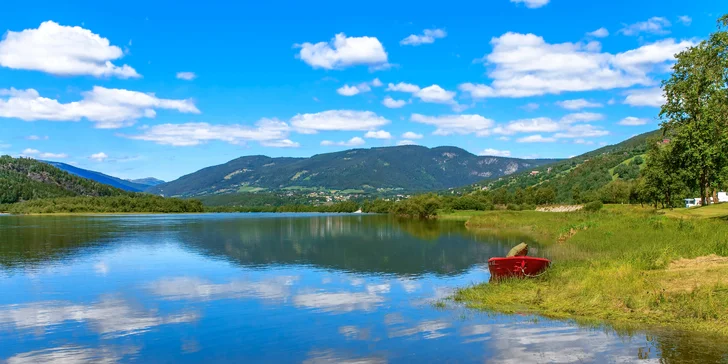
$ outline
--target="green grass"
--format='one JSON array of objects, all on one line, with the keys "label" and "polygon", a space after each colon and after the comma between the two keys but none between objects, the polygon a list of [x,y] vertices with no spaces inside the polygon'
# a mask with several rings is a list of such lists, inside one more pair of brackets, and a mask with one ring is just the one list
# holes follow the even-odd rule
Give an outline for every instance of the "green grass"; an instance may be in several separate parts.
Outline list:
[{"label": "green grass", "polygon": [[445,212],[439,211],[437,217],[437,218],[443,220],[455,220],[466,221],[475,216],[479,216],[485,214],[485,211],[467,210],[460,210],[458,211]]},{"label": "green grass", "polygon": [[663,210],[664,214],[670,217],[681,218],[719,218],[728,219],[728,203],[722,203],[720,204],[710,205],[706,206],[689,208],[681,208],[669,210]]},{"label": "green grass", "polygon": [[259,187],[247,186],[243,186],[238,189],[239,194],[240,193],[252,193],[266,191],[267,189],[268,188]]},{"label": "green grass", "polygon": [[728,278],[728,259],[716,259],[717,263],[687,264],[688,268],[674,269],[670,263],[681,258],[688,259],[711,255],[728,256],[728,223],[707,219],[675,219],[649,209],[632,206],[608,206],[600,212],[549,213],[530,211],[493,211],[472,217],[467,223],[468,227],[498,231],[517,231],[535,238],[553,262],[552,268],[542,277],[526,280],[511,280],[498,283],[482,284],[460,290],[455,298],[471,307],[510,313],[515,312],[531,312],[553,317],[584,318],[645,325],[659,325],[728,335]]}]

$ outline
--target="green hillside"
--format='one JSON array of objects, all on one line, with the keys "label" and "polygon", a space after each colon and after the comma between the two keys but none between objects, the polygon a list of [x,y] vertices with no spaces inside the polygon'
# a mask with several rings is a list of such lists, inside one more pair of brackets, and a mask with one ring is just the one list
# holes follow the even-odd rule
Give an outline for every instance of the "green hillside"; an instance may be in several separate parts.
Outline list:
[{"label": "green hillside", "polygon": [[469,189],[484,189],[491,190],[504,189],[512,193],[519,189],[524,190],[531,188],[546,188],[553,189],[556,193],[556,202],[578,202],[590,199],[592,194],[614,181],[618,184],[622,181],[630,181],[637,178],[640,170],[645,162],[644,155],[648,148],[648,140],[661,137],[661,131],[657,130],[635,136],[618,144],[606,146],[584,154],[565,160],[529,169],[505,178],[489,179],[473,185]]},{"label": "green hillside", "polygon": [[272,158],[265,156],[245,156],[221,165],[208,167],[170,182],[150,188],[146,192],[168,196],[196,196],[242,192],[256,192],[268,190],[313,190],[317,189],[371,191],[383,190],[412,191],[421,191],[451,188],[473,183],[488,177],[506,176],[525,169],[530,170],[540,165],[555,162],[549,159],[529,160],[499,157],[477,156],[457,147],[446,147],[428,148],[420,146],[399,146],[365,149],[356,149],[339,152],[315,155],[309,158]]},{"label": "green hillside", "polygon": [[129,195],[129,193],[113,187],[73,175],[46,163],[27,158],[13,158],[9,156],[0,156],[0,204],[14,203],[20,201],[47,198],[82,196],[112,196]]}]

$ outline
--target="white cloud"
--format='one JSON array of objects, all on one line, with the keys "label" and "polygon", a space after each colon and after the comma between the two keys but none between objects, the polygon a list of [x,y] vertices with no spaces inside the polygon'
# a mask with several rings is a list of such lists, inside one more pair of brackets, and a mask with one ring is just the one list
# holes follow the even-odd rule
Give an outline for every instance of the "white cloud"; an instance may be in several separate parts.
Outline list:
[{"label": "white cloud", "polygon": [[491,132],[490,128],[494,126],[494,121],[477,114],[465,115],[453,115],[427,116],[419,114],[412,114],[410,120],[416,122],[435,126],[437,128],[433,134],[438,135],[443,135],[460,134],[464,135],[473,133],[477,136],[487,136]]},{"label": "white cloud", "polygon": [[628,126],[637,126],[644,125],[648,123],[648,120],[645,118],[639,118],[630,116],[625,118],[618,122],[619,125]]},{"label": "white cloud", "polygon": [[450,104],[454,103],[455,92],[447,91],[438,85],[434,84],[433,85],[423,88],[418,91],[414,93],[414,96],[420,99],[425,102],[431,103]]},{"label": "white cloud", "polygon": [[576,99],[572,100],[557,101],[556,104],[563,108],[570,110],[577,110],[585,108],[596,108],[604,106],[601,103],[591,102],[584,99]]},{"label": "white cloud", "polygon": [[416,85],[402,82],[401,82],[397,84],[389,83],[387,89],[386,87],[386,91],[394,91],[401,92],[414,93],[420,91],[420,87]]},{"label": "white cloud", "polygon": [[576,139],[575,141],[574,139],[574,144],[592,145],[594,144],[594,142],[589,140],[590,141],[583,139]]},{"label": "white cloud", "polygon": [[400,45],[411,45],[415,46],[423,44],[429,44],[434,43],[435,39],[440,39],[446,37],[447,33],[441,29],[425,29],[421,35],[417,35],[413,34],[400,41]]},{"label": "white cloud", "polygon": [[397,142],[397,145],[400,146],[413,145],[417,145],[417,142],[410,140],[401,140]]},{"label": "white cloud", "polygon": [[47,136],[30,135],[25,138],[27,140],[47,140],[50,138]]},{"label": "white cloud", "polygon": [[400,136],[404,139],[422,139],[424,135],[409,131],[404,133]]},{"label": "white cloud", "polygon": [[98,162],[102,162],[108,158],[108,156],[107,154],[103,152],[99,152],[99,153],[92,154],[89,158]]},{"label": "white cloud", "polygon": [[484,57],[483,61],[488,68],[488,76],[493,80],[491,85],[466,83],[460,85],[459,89],[474,98],[503,97],[524,97],[569,92],[623,88],[635,85],[649,85],[654,83],[649,74],[654,71],[662,72],[673,62],[675,53],[695,43],[685,40],[677,42],[673,39],[666,39],[618,54],[602,53],[598,42],[548,44],[542,37],[532,34],[507,33],[499,37],[492,39],[493,51]]},{"label": "white cloud", "polygon": [[386,96],[382,102],[382,103],[385,107],[392,108],[400,108],[404,106],[407,102],[404,100],[396,100],[390,97],[391,96]]},{"label": "white cloud", "polygon": [[340,69],[352,66],[361,65],[369,65],[370,67],[377,68],[387,65],[388,56],[383,46],[376,37],[348,37],[343,33],[338,33],[331,42],[321,42],[314,44],[308,42],[295,46],[301,49],[298,55],[299,58],[314,68],[333,69]]},{"label": "white cloud", "polygon": [[524,3],[524,5],[528,8],[539,8],[544,6],[548,4],[550,0],[510,0],[510,2],[515,3]]},{"label": "white cloud", "polygon": [[26,148],[21,153],[21,157],[42,158],[48,158],[61,159],[68,158],[68,154],[62,153],[58,153],[42,152],[36,149]]},{"label": "white cloud", "polygon": [[626,92],[627,95],[623,103],[633,106],[644,106],[659,107],[663,105],[666,101],[661,88],[657,87],[653,88],[643,89],[638,89],[630,90]]},{"label": "white cloud", "polygon": [[[338,89],[337,88],[337,93],[343,96],[353,96],[362,93],[372,91],[369,83],[364,82],[357,85],[351,86],[347,84]],[[376,78],[375,81],[379,81]],[[374,83],[372,81],[372,86]],[[381,81],[380,84],[381,86]]]},{"label": "white cloud", "polygon": [[323,112],[307,114],[296,114],[290,121],[291,125],[300,132],[306,134],[313,134],[319,131],[367,131],[375,129],[388,124],[389,120],[370,111],[336,110],[323,111]]},{"label": "white cloud", "polygon": [[517,142],[522,143],[542,143],[555,142],[557,138],[549,137],[544,137],[540,135],[529,135],[531,136],[524,137],[517,139]]},{"label": "white cloud", "polygon": [[583,138],[604,136],[610,133],[606,130],[595,127],[589,124],[579,124],[570,126],[563,131],[559,133],[554,134],[553,138]]},{"label": "white cloud", "polygon": [[178,79],[190,81],[195,79],[198,76],[193,72],[179,72],[176,74],[176,78]]},{"label": "white cloud", "polygon": [[152,118],[156,116],[156,109],[163,109],[176,110],[183,113],[200,113],[192,100],[161,99],[156,97],[153,93],[145,93],[120,89],[108,89],[97,85],[90,91],[82,92],[83,100],[66,103],[61,103],[57,100],[41,97],[35,89],[20,90],[14,89],[0,89],[0,118],[16,118],[26,121],[46,120],[51,121],[78,121],[84,118],[95,123],[95,128],[118,128],[134,124],[135,120],[143,117]]},{"label": "white cloud", "polygon": [[8,31],[0,44],[0,66],[15,69],[40,71],[56,75],[89,75],[97,77],[104,77],[135,78],[142,77],[129,65],[117,66],[110,62],[123,57],[123,52],[119,47],[110,45],[109,40],[80,27],[63,26],[51,21],[45,21],[36,29],[26,29],[20,32]]},{"label": "white cloud", "polygon": [[383,130],[380,130],[376,131],[370,131],[366,133],[364,137],[366,138],[379,139],[391,139],[392,135],[388,132]]},{"label": "white cloud", "polygon": [[497,127],[494,131],[497,134],[503,134],[508,135],[518,133],[548,132],[554,132],[561,129],[561,125],[549,118],[545,117],[538,118],[526,119],[512,121],[504,126]]},{"label": "white cloud", "polygon": [[281,139],[283,140],[278,140],[262,141],[259,143],[263,146],[267,147],[286,148],[296,148],[300,146],[300,143],[292,141],[293,140],[287,139]]},{"label": "white cloud", "polygon": [[163,124],[150,127],[144,130],[142,134],[134,135],[123,135],[131,139],[150,141],[163,145],[182,146],[193,146],[212,141],[221,141],[233,144],[243,144],[249,141],[256,141],[265,146],[280,147],[294,147],[299,145],[287,139],[291,129],[287,123],[274,119],[261,119],[253,127],[235,124],[223,125],[216,125],[205,123]]},{"label": "white cloud", "polygon": [[646,21],[634,23],[635,24],[625,25],[619,32],[628,36],[639,35],[640,33],[663,34],[669,33],[669,31],[665,29],[671,26],[671,24],[666,18],[660,17],[652,17]]},{"label": "white cloud", "polygon": [[609,32],[606,28],[602,27],[594,31],[587,33],[587,35],[592,37],[601,38],[607,37],[609,36]]},{"label": "white cloud", "polygon": [[484,156],[492,156],[509,157],[511,156],[511,152],[507,150],[500,150],[489,148],[487,148],[480,152],[479,155]]},{"label": "white cloud", "polygon": [[383,83],[378,79],[380,78],[376,78],[370,82],[371,86],[375,87],[379,87],[383,86]]},{"label": "white cloud", "polygon": [[354,86],[345,85],[337,89],[337,93],[343,96],[353,96],[358,94],[361,92],[358,87]]},{"label": "white cloud", "polygon": [[563,124],[569,124],[581,122],[589,122],[596,121],[604,119],[604,115],[603,114],[587,112],[581,112],[579,113],[574,113],[566,115],[559,121]]},{"label": "white cloud", "polygon": [[678,21],[684,25],[687,26],[691,25],[692,21],[692,19],[690,16],[684,15],[678,17]]},{"label": "white cloud", "polygon": [[365,140],[360,137],[354,137],[346,141],[342,141],[336,142],[328,140],[324,140],[319,144],[322,146],[343,146],[352,147],[364,145],[366,143]]}]

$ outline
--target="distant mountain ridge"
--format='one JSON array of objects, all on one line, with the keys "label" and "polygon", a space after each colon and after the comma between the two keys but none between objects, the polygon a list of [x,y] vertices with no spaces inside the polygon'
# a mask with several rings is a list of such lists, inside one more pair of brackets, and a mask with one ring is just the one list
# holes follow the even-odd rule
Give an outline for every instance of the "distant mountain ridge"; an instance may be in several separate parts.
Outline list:
[{"label": "distant mountain ridge", "polygon": [[85,178],[130,192],[142,192],[153,185],[138,183],[111,176],[98,172],[79,168],[65,163],[52,161],[41,161],[74,175]]},{"label": "distant mountain ridge", "polygon": [[506,157],[477,156],[460,148],[447,146],[432,148],[411,145],[404,146],[357,149],[315,155],[309,158],[275,158],[259,155],[241,157],[220,165],[208,167],[166,183],[149,188],[146,192],[168,196],[194,196],[262,190],[297,189],[317,188],[343,190],[365,190],[388,189],[408,191],[423,191],[458,187],[476,182],[488,177],[505,176],[526,169],[557,161],[557,159],[538,159],[530,160]]},{"label": "distant mountain ridge", "polygon": [[136,184],[147,186],[154,186],[165,183],[165,181],[151,177],[146,177],[148,178],[134,179],[127,179],[125,180]]}]

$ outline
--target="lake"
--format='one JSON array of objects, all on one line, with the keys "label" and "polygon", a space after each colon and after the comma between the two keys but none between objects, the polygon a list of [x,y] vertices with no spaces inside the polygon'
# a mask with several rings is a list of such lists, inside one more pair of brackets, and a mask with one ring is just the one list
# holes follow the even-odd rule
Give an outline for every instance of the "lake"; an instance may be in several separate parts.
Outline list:
[{"label": "lake", "polygon": [[[0,361],[11,363],[42,362],[303,362],[307,363],[488,362],[614,362],[720,362],[728,359],[725,343],[699,336],[658,330],[632,331],[590,326],[526,315],[502,315],[465,309],[446,299],[456,288],[489,280],[486,262],[492,256],[504,255],[513,245],[525,240],[516,236],[499,237],[466,230],[461,222],[421,222],[374,215],[268,214],[204,214],[192,215],[0,216]],[[545,254],[533,245],[532,254]]]}]

